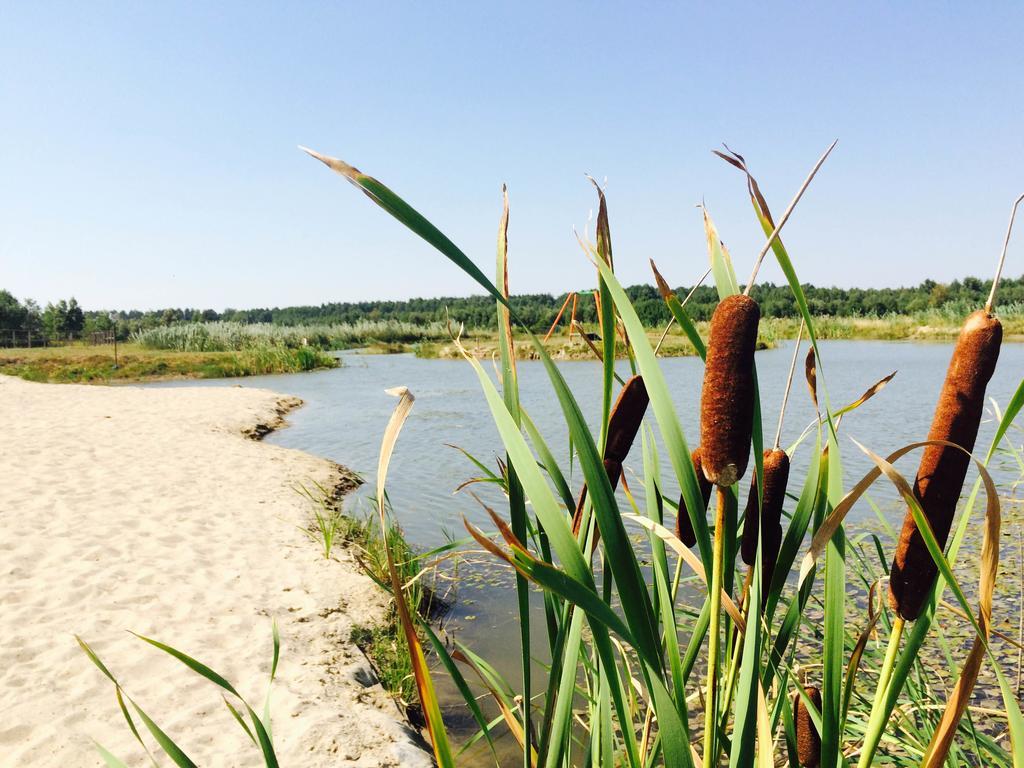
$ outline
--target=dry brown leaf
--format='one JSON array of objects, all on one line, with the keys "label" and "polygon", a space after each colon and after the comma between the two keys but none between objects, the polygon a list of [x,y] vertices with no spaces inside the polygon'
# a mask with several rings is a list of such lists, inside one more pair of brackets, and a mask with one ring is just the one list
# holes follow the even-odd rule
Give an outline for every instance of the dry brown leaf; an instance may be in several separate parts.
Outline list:
[{"label": "dry brown leaf", "polygon": [[659,271],[653,259],[650,259],[650,265],[654,274],[657,286],[661,297],[666,301],[675,295],[668,284]]}]

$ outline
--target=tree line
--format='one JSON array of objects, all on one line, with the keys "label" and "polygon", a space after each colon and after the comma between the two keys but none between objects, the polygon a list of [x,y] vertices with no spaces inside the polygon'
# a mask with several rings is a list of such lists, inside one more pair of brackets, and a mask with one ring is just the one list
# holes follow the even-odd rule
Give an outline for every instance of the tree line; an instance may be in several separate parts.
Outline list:
[{"label": "tree line", "polygon": [[[67,338],[115,328],[120,339],[138,330],[181,323],[226,321],[294,326],[304,324],[350,324],[362,321],[393,321],[423,323],[451,320],[475,329],[493,328],[495,322],[494,301],[488,296],[421,298],[399,301],[340,302],[278,308],[229,309],[168,308],[148,311],[130,310],[116,312],[116,324],[106,311],[84,311],[73,297],[41,307],[30,299],[21,302],[7,291],[0,290],[0,331],[30,331],[56,338]],[[811,312],[816,315],[845,316],[877,316],[918,313],[936,309],[960,316],[983,305],[992,281],[969,277],[944,284],[928,279],[916,286],[895,288],[848,288],[803,286]],[[518,294],[510,300],[516,312],[534,331],[548,328],[569,294]],[[656,287],[638,284],[625,289],[645,326],[658,327],[669,321],[669,312]],[[751,294],[759,302],[763,317],[797,317],[798,310],[789,285],[757,284]],[[708,320],[718,301],[714,286],[703,285],[695,289],[686,309],[695,320]],[[1024,306],[1024,277],[1003,279],[1000,289],[1000,304]],[[577,293],[576,316],[580,322],[591,323],[598,321],[593,291]],[[675,289],[681,300],[690,292],[690,287]]]},{"label": "tree line", "polygon": [[[0,332],[14,332],[52,338],[77,338],[89,330],[105,330],[97,327],[86,329],[90,325],[95,326],[95,321],[89,322],[84,311],[74,297],[54,303],[49,303],[42,309],[32,298],[21,302],[8,291],[0,289]],[[111,324],[108,318],[106,328]]]}]

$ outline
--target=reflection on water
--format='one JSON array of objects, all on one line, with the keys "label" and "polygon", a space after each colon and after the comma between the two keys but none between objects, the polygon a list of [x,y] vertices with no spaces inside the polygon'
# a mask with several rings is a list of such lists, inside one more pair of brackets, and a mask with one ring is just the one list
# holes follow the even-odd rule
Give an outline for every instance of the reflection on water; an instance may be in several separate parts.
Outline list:
[{"label": "reflection on water", "polygon": [[[452,445],[461,447],[492,468],[503,451],[473,371],[464,361],[421,360],[409,355],[392,356],[344,354],[344,367],[329,371],[228,380],[165,383],[159,386],[201,385],[262,387],[301,397],[307,405],[288,416],[291,427],[268,435],[267,441],[333,459],[372,480],[382,432],[396,402],[384,389],[405,384],[416,396],[415,408],[401,435],[389,472],[388,490],[397,517],[412,545],[426,549],[465,535],[462,516],[489,530],[493,527],[478,504],[455,488],[480,472]],[[834,409],[857,398],[869,385],[896,369],[899,374],[878,396],[844,419],[841,432],[883,455],[906,443],[925,438],[952,349],[950,344],[835,341],[823,343],[818,387],[824,382]],[[513,680],[517,679],[518,632],[511,578],[464,565],[459,577],[459,600],[448,628]],[[567,438],[561,412],[540,362],[519,362],[522,403],[570,473]],[[702,365],[698,358],[665,359],[662,363],[687,439],[696,444]],[[756,353],[766,443],[773,438],[792,348],[791,342],[776,349]],[[600,410],[600,365],[595,362],[570,362],[559,365],[585,413],[594,423]],[[1024,345],[1005,344],[988,395],[1004,406],[1024,373]],[[789,447],[815,416],[799,367],[783,431],[782,447]],[[848,440],[841,440],[847,488],[871,467],[870,461]],[[878,484],[871,496],[892,524],[898,525],[904,513],[893,490]],[[791,485],[801,483],[813,443],[803,443],[794,455]],[[990,408],[977,440],[979,452],[986,450],[994,431]],[[852,527],[875,516],[868,503],[858,503],[848,519]],[[663,449],[663,475],[670,495],[678,492]],[[372,482],[345,502],[351,508],[365,504]],[[908,475],[915,473],[916,454],[896,465]],[[639,450],[634,450],[626,464],[627,472],[640,470]],[[534,652],[543,657],[544,639],[538,631]],[[569,483],[578,488],[578,468]],[[1002,475],[1017,474],[1011,466]]]}]

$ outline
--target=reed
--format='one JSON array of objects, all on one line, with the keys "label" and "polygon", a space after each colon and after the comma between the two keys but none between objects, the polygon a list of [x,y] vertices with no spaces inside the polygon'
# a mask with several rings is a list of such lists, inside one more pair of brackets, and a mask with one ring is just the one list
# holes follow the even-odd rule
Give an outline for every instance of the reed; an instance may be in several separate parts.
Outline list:
[{"label": "reed", "polygon": [[415,323],[390,320],[380,321],[367,320],[349,324],[321,324],[286,326],[258,323],[247,324],[235,322],[181,323],[142,330],[133,335],[132,341],[145,348],[198,352],[233,351],[266,348],[296,348],[344,349],[372,344],[411,344],[449,339],[448,330],[442,322]]}]

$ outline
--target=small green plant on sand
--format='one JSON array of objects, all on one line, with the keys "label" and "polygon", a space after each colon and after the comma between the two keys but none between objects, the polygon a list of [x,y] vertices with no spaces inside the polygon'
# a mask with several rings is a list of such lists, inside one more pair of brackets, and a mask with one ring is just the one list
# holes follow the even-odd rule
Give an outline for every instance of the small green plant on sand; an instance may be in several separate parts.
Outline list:
[{"label": "small green plant on sand", "polygon": [[[271,687],[274,681],[280,655],[280,639],[277,626],[274,621],[272,632],[273,644],[271,666],[262,716],[258,714],[228,680],[208,666],[172,647],[147,637],[134,635],[139,639],[175,658],[187,667],[223,690],[223,701],[232,718],[244,731],[268,768],[275,768],[278,764],[273,745],[270,712]],[[179,768],[193,768],[197,765],[172,738],[155,723],[131,696],[88,643],[76,635],[79,645],[92,662],[114,685],[117,703],[131,733],[146,753],[153,765],[157,765],[153,752],[131,713],[133,711],[155,742]],[[109,768],[127,768],[126,764],[101,745],[96,743],[96,748]]]},{"label": "small green plant on sand", "polygon": [[312,481],[313,489],[301,484],[295,490],[311,501],[313,509],[313,520],[308,527],[300,526],[300,530],[322,549],[324,559],[330,559],[333,547],[340,531],[343,539],[347,538],[346,533],[350,523],[335,500],[327,489],[319,483]]}]

